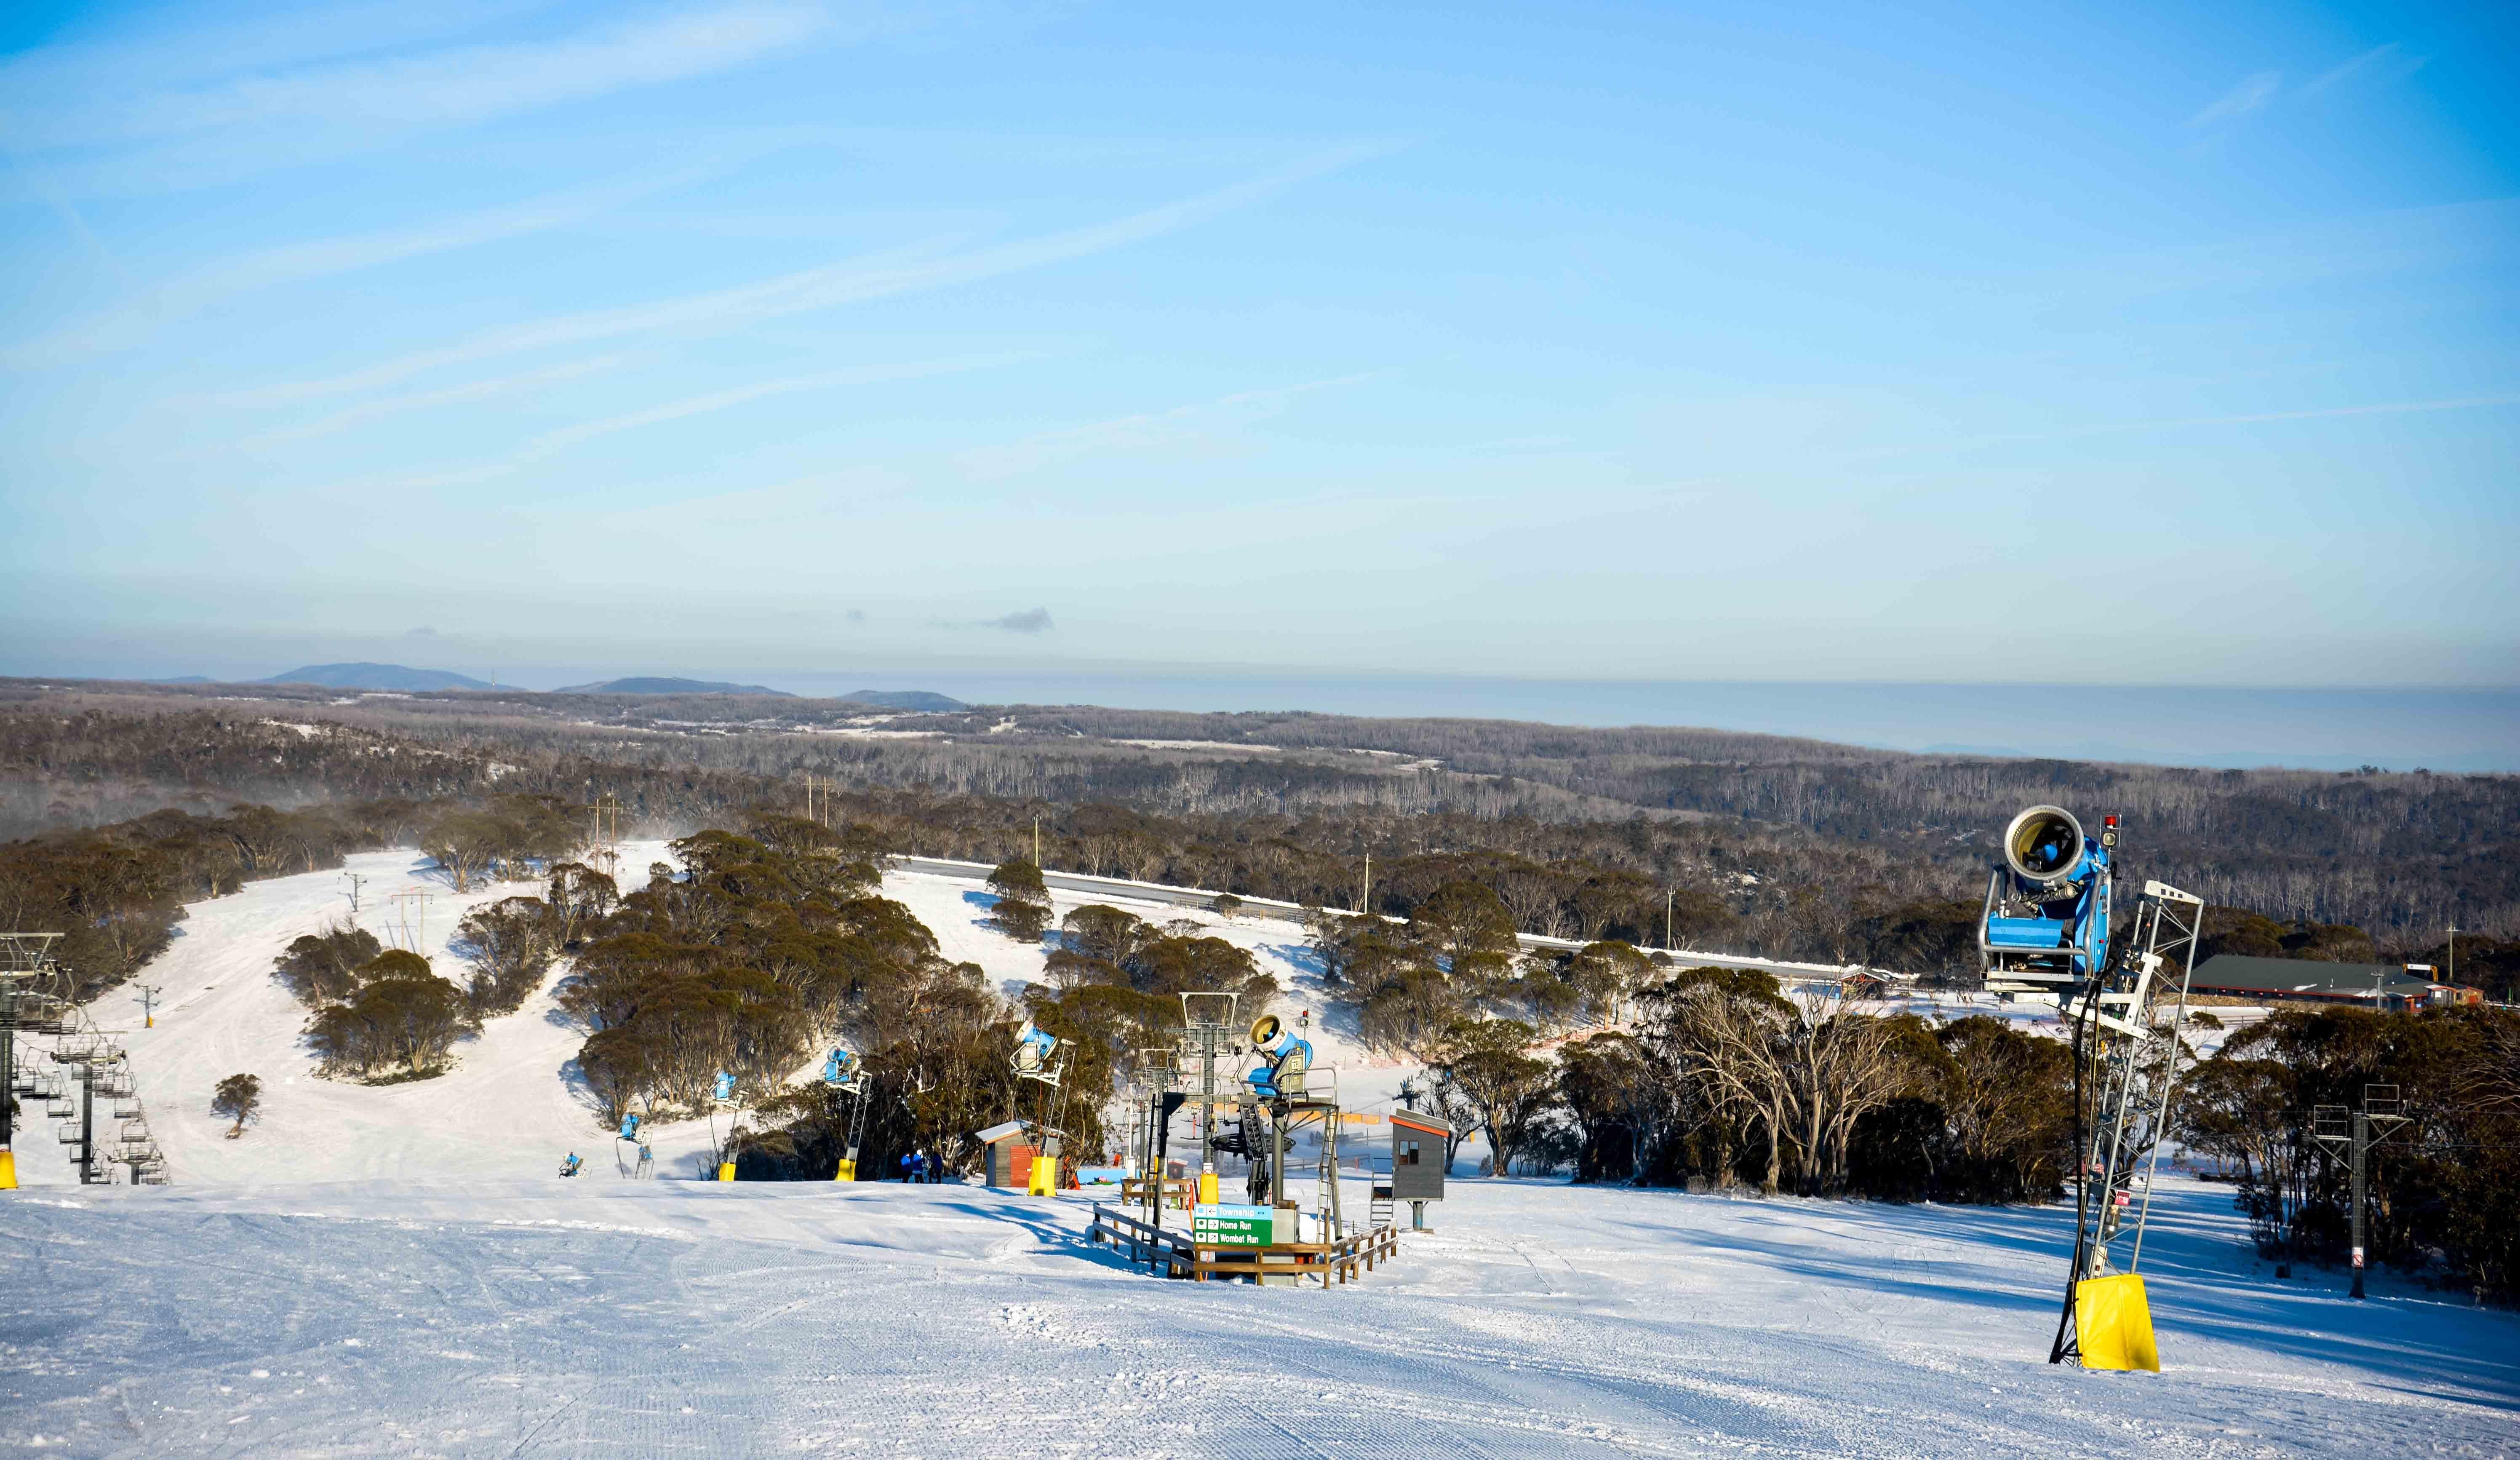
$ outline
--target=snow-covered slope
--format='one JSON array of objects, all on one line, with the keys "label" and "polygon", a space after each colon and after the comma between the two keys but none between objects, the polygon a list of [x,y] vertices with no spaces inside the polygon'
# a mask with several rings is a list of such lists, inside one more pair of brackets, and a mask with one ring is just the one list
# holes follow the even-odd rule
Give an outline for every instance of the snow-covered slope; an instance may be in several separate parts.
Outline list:
[{"label": "snow-covered slope", "polygon": [[954,1187],[543,1179],[21,1192],[0,1205],[0,1442],[80,1455],[698,1455],[1148,1456],[1317,1455],[2370,1456],[2509,1453],[2520,1438],[2515,1317],[2389,1288],[2357,1305],[2332,1276],[2276,1285],[2252,1268],[2224,1192],[2175,1184],[2147,1260],[2168,1373],[2098,1375],[2045,1363],[2066,1233],[2062,1213],[1727,1199],[1490,1181],[1459,1183],[1426,1234],[1362,1283],[1326,1292],[1161,1282],[1080,1241],[1086,1204]]},{"label": "snow-covered slope", "polygon": [[[2069,1234],[2060,1210],[1900,1208],[1461,1179],[1394,1265],[1329,1293],[1158,1282],[1080,1241],[1089,1204],[953,1186],[691,1181],[708,1133],[697,1121],[664,1133],[658,1181],[620,1181],[565,1070],[578,1042],[541,1001],[492,1026],[445,1078],[379,1089],[316,1080],[295,1041],[304,1014],[268,977],[278,948],[348,908],[328,874],[267,883],[193,909],[182,939],[147,976],[166,991],[161,1025],[128,1040],[177,1184],[166,1188],[35,1187],[0,1197],[0,1445],[80,1455],[2370,1455],[2511,1453],[2520,1435],[2520,1321],[2379,1279],[2371,1302],[2348,1301],[2339,1274],[2274,1284],[2255,1260],[2226,1188],[2167,1181],[2146,1260],[2168,1374],[2093,1375],[2044,1363]],[[969,883],[905,875],[887,883],[959,957],[1018,987],[1043,957],[986,929]],[[433,889],[424,941],[441,956],[461,904],[524,890],[493,887],[458,900],[409,853],[358,858],[369,927],[401,921],[385,895],[407,885]],[[1316,1041],[1356,1109],[1384,1104],[1401,1073],[1316,1021]],[[1291,990],[1281,1012],[1318,1007],[1293,928],[1247,924],[1219,931],[1261,955]],[[264,1076],[268,1113],[240,1142],[205,1111],[212,1083],[242,1070]],[[41,1123],[19,1143],[29,1180],[67,1179]],[[552,1168],[569,1147],[590,1153],[589,1176],[563,1183]]]},{"label": "snow-covered slope", "polygon": [[[518,1013],[490,1021],[478,1037],[459,1044],[454,1071],[432,1079],[379,1088],[319,1078],[298,1040],[307,1013],[271,976],[273,960],[292,938],[347,918],[392,944],[415,940],[443,974],[461,980],[464,968],[447,947],[463,914],[480,903],[539,890],[530,884],[486,885],[458,895],[431,861],[406,850],[356,855],[345,870],[254,882],[236,894],[190,905],[174,945],[142,976],[161,990],[156,1028],[140,1028],[140,1005],[114,994],[95,1012],[124,1039],[150,1119],[177,1185],[541,1177],[572,1150],[603,1165],[611,1146],[570,1070],[583,1035],[557,1015],[549,983]],[[896,872],[884,887],[934,932],[946,958],[979,963],[1011,1000],[1040,976],[1046,952],[987,928],[987,895],[953,879]],[[1251,950],[1289,991],[1281,1009],[1291,1020],[1322,1007],[1299,928],[1147,903],[1129,909],[1150,919],[1188,918]],[[1341,1065],[1355,1110],[1387,1109],[1403,1070],[1354,1047],[1337,1029],[1315,1029],[1322,1063]],[[713,1133],[705,1120],[653,1129],[660,1178],[702,1176]],[[243,1138],[231,1141],[207,1103],[218,1080],[241,1072],[262,1079],[264,1110]],[[22,1182],[72,1184],[68,1164],[40,1123],[20,1143]],[[624,881],[669,855],[660,842],[623,847]],[[355,915],[348,900],[349,876],[365,878]]]}]

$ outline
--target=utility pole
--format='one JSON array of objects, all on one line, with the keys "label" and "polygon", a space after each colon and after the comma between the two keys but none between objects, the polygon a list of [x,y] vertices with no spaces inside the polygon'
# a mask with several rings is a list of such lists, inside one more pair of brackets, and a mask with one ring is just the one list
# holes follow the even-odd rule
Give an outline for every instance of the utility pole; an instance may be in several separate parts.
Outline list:
[{"label": "utility pole", "polygon": [[1666,930],[1665,950],[1670,951],[1676,948],[1673,930],[1674,926],[1674,900],[1676,896],[1676,888],[1667,888],[1666,896]]},{"label": "utility pole", "polygon": [[387,900],[397,904],[403,944],[410,951],[419,952],[426,935],[426,909],[429,894],[426,890],[414,888],[392,893]]},{"label": "utility pole", "polygon": [[135,985],[140,991],[136,996],[136,1000],[144,1004],[144,1028],[154,1028],[154,1005],[158,996],[162,990],[162,985]]},{"label": "utility pole", "polygon": [[2452,986],[2456,986],[2455,970],[2455,936],[2458,931],[2453,925],[2448,928],[2448,952],[2446,980]]},{"label": "utility pole", "polygon": [[1033,865],[1037,871],[1042,867],[1040,840],[1040,817],[1036,815],[1032,817],[1033,839]]},{"label": "utility pole", "polygon": [[364,883],[368,880],[364,875],[345,872],[340,876],[349,883],[348,895],[354,914],[361,909],[360,895]]},{"label": "utility pole", "polygon": [[1361,916],[1371,916],[1371,853],[1369,847],[1364,856],[1364,866],[1359,912]]}]

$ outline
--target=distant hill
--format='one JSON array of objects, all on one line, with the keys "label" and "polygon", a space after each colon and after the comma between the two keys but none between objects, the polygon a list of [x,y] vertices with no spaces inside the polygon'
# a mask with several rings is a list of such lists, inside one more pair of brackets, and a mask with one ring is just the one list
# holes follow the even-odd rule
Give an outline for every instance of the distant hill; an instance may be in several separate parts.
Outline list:
[{"label": "distant hill", "polygon": [[839,697],[844,700],[892,708],[917,711],[962,711],[971,707],[964,703],[936,693],[922,691],[888,691],[861,690]]},{"label": "distant hill", "polygon": [[140,682],[144,683],[172,685],[183,684],[204,684],[220,682],[206,676],[197,674],[146,680]]},{"label": "distant hill", "polygon": [[673,695],[727,695],[795,697],[787,693],[762,686],[668,677],[626,677],[600,682],[564,687],[557,693],[593,693]]},{"label": "distant hill", "polygon": [[336,688],[412,692],[456,689],[487,689],[493,687],[483,681],[448,671],[413,668],[397,664],[352,662],[302,666],[257,682],[266,683],[304,683]]}]

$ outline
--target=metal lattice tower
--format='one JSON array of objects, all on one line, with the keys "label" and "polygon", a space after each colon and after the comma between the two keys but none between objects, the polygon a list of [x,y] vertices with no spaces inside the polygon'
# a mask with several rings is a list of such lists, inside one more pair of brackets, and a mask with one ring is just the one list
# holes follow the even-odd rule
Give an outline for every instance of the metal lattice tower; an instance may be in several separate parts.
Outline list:
[{"label": "metal lattice tower", "polygon": [[[2074,1290],[2081,1281],[2138,1269],[2160,1150],[2175,1103],[2192,969],[2203,910],[2203,899],[2161,883],[2146,881],[2131,926],[2096,975],[2063,986],[2059,1009],[2073,1030],[2077,1108],[2076,1169],[2077,1232],[2072,1265],[2050,1361],[2079,1355]],[[2115,1266],[2120,1243],[2124,1244],[2123,1267]]]},{"label": "metal lattice tower", "polygon": [[1199,1061],[1199,1081],[1196,1092],[1200,1101],[1201,1175],[1214,1174],[1217,1146],[1215,1117],[1217,1095],[1216,1061],[1221,1053],[1239,1053],[1233,1038],[1242,1031],[1238,1019],[1238,992],[1182,992],[1186,1033],[1192,1055]]}]

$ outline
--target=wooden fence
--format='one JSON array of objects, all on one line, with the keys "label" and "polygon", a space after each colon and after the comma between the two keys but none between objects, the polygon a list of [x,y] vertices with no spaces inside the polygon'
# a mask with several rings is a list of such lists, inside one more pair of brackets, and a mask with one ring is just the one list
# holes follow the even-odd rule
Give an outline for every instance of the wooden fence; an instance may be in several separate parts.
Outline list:
[{"label": "wooden fence", "polygon": [[1196,1243],[1187,1230],[1157,1227],[1126,1212],[1097,1204],[1088,1240],[1127,1248],[1131,1262],[1173,1276],[1203,1282],[1209,1279],[1319,1278],[1324,1288],[1355,1280],[1398,1254],[1398,1229],[1388,1224],[1327,1242],[1220,1247]]}]

